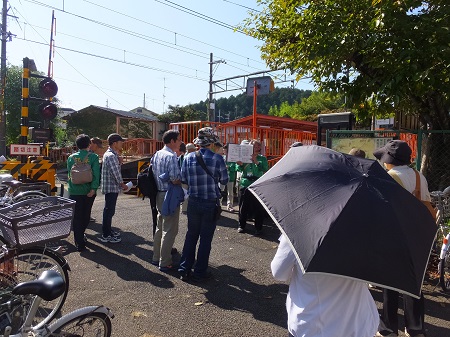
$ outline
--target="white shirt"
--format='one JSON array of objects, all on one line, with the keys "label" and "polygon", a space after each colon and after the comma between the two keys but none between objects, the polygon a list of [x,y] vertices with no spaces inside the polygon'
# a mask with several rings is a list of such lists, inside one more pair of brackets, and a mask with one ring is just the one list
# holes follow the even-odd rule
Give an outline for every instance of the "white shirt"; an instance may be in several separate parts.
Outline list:
[{"label": "white shirt", "polygon": [[[389,170],[388,175],[393,173],[398,176],[402,183],[403,187],[411,193],[413,193],[416,188],[416,178],[415,171],[411,168],[406,165],[396,166]],[[421,189],[421,200],[429,201],[431,200],[429,192],[426,178],[419,172],[420,177]]]},{"label": "white shirt", "polygon": [[283,235],[280,239],[280,243],[276,254],[271,264],[272,273],[275,279],[282,281],[289,281],[289,290],[286,303],[288,318],[288,329],[291,334],[296,337],[373,337],[377,331],[379,320],[377,308],[366,283],[345,278],[328,275],[303,274],[288,241]]}]

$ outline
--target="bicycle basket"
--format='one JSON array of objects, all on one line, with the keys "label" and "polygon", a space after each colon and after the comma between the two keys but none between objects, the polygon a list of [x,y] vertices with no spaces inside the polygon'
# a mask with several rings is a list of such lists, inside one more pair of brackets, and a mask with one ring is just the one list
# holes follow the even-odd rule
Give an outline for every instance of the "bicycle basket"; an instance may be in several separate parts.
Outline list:
[{"label": "bicycle basket", "polygon": [[5,241],[11,245],[21,248],[60,239],[69,236],[71,229],[74,213],[75,201],[66,198],[54,196],[37,199],[28,199],[5,208],[0,209],[0,228]]}]

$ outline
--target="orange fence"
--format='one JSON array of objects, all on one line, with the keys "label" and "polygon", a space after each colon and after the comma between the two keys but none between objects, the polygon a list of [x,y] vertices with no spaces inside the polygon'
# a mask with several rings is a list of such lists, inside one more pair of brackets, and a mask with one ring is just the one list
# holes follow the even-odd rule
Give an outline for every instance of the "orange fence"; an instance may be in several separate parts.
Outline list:
[{"label": "orange fence", "polygon": [[[256,127],[255,133],[258,140],[263,144],[264,154],[269,160],[270,167],[283,156],[289,149],[293,142],[299,141],[306,145],[315,144],[316,134],[308,131],[299,131],[288,129],[280,129],[268,127]],[[179,130],[182,141],[186,143],[192,142],[197,137],[198,129],[209,126],[212,127],[223,143],[230,143],[239,144],[244,140],[252,140],[255,128],[251,126],[235,125],[229,125],[221,123],[209,122],[184,122],[182,123],[171,123],[169,128]]]}]

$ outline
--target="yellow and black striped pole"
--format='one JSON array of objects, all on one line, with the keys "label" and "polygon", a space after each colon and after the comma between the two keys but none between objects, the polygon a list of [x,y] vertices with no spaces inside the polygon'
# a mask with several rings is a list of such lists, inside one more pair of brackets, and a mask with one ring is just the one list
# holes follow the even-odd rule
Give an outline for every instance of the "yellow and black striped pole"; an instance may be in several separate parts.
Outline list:
[{"label": "yellow and black striped pole", "polygon": [[[23,58],[23,65],[22,88],[22,94],[21,117],[21,133],[19,143],[22,144],[27,144],[28,131],[29,121],[29,82],[30,75],[29,62],[29,58]],[[27,160],[26,156],[21,156],[21,162],[25,164]]]}]

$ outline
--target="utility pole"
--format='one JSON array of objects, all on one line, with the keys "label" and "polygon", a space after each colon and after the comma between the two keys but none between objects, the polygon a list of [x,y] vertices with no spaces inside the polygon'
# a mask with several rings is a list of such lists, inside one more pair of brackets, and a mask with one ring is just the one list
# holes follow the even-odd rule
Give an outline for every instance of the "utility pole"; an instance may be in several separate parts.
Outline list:
[{"label": "utility pole", "polygon": [[213,101],[213,82],[212,84],[213,78],[213,53],[210,53],[210,63],[209,61],[210,67],[210,72],[209,91],[209,96],[208,109],[207,120],[210,121],[211,121],[211,117],[215,114],[213,114],[214,110]]},{"label": "utility pole", "polygon": [[212,118],[213,120],[215,116],[214,112],[215,110],[215,103],[213,103],[213,64],[226,63],[226,61],[225,60],[221,60],[213,61],[213,53],[210,53],[210,63],[209,61],[210,67],[210,71],[209,92],[209,99],[208,114],[207,118],[210,122]]},{"label": "utility pole", "polygon": [[6,123],[5,100],[6,78],[6,44],[8,35],[7,30],[7,0],[3,0],[2,15],[1,55],[1,60],[0,64],[1,68],[0,72],[1,88],[1,98],[0,109],[1,107],[0,116],[0,155],[6,156]]}]

